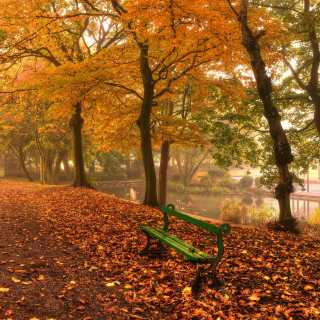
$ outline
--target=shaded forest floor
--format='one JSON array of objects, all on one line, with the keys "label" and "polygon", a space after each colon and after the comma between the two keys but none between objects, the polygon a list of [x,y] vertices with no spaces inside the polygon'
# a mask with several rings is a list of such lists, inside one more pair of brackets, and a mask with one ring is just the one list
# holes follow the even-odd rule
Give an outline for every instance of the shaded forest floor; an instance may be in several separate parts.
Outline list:
[{"label": "shaded forest floor", "polygon": [[[224,238],[225,255],[218,269],[220,279],[225,285],[217,290],[203,283],[197,297],[190,295],[190,285],[195,275],[194,266],[185,262],[181,255],[170,249],[161,256],[140,256],[136,253],[145,245],[146,238],[138,229],[138,225],[162,225],[162,214],[158,211],[95,191],[65,186],[46,186],[0,179],[0,319],[24,320],[71,319],[93,320],[108,319],[320,319],[320,239],[273,232],[266,230],[251,228],[233,227],[231,233]],[[199,248],[203,247],[206,252],[213,254],[215,238],[207,232],[175,220],[170,225],[171,232]]]}]

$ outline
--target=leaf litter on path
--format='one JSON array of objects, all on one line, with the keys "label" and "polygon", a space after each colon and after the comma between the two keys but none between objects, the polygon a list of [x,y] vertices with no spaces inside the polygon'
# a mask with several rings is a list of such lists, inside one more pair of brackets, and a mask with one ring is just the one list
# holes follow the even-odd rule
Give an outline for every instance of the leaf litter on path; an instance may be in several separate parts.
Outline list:
[{"label": "leaf litter on path", "polygon": [[[182,256],[170,249],[163,255],[138,256],[137,252],[144,246],[146,240],[138,229],[140,225],[163,226],[162,214],[158,210],[129,202],[92,190],[62,186],[45,186],[23,182],[14,182],[0,179],[0,262],[0,319],[10,316],[13,319],[128,319],[275,319],[320,319],[320,242],[317,238],[272,232],[263,229],[234,227],[229,235],[224,238],[225,255],[217,270],[224,286],[216,290],[203,282],[197,297],[193,296],[189,289],[195,275],[194,266],[185,262]],[[170,232],[209,254],[215,254],[214,237],[207,232],[172,218]]]}]

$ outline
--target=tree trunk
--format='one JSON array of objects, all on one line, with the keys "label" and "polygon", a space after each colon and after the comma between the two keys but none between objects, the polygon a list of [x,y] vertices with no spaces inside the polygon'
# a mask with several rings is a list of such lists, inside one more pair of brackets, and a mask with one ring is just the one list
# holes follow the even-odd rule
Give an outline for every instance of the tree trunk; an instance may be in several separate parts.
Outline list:
[{"label": "tree trunk", "polygon": [[43,154],[40,153],[40,183],[43,184],[45,183],[44,166],[44,158]]},{"label": "tree trunk", "polygon": [[25,163],[26,155],[21,146],[18,149],[17,147],[15,151],[13,147],[12,146],[12,151],[18,159],[19,161],[19,167],[21,167],[25,173],[27,177],[30,182],[34,182],[34,181],[31,177],[25,165]]},{"label": "tree trunk", "polygon": [[170,141],[164,141],[162,144],[161,151],[161,155],[159,173],[159,180],[158,195],[158,199],[159,205],[164,206],[166,205],[167,187],[167,173],[169,161],[170,157],[169,158],[170,145]]},{"label": "tree trunk", "polygon": [[34,181],[31,177],[25,165],[24,161],[20,161],[22,160],[20,159],[19,158],[21,166],[27,177],[30,182],[34,182]]},{"label": "tree trunk", "polygon": [[52,154],[52,150],[48,150],[45,154],[44,159],[44,166],[46,174],[46,179],[48,184],[51,185],[53,184],[53,163]]},{"label": "tree trunk", "polygon": [[64,168],[64,172],[68,180],[71,180],[71,175],[69,163],[68,157],[68,153],[66,150],[63,156],[63,160],[62,158]]},{"label": "tree trunk", "polygon": [[[169,154],[171,141],[165,141],[162,143],[161,152],[160,162],[159,175],[158,198],[159,205],[165,206],[167,201],[166,196],[167,198],[167,175],[169,162],[170,158]],[[167,112],[166,112],[168,116],[172,116],[173,112],[173,102],[170,100],[168,100],[168,107]]]},{"label": "tree trunk", "polygon": [[61,165],[65,152],[66,151],[60,151],[58,154],[58,156],[55,165],[53,176],[53,184],[57,185],[59,180]]},{"label": "tree trunk", "polygon": [[95,171],[95,161],[94,159],[91,163],[91,164],[89,168],[89,173],[94,173]]},{"label": "tree trunk", "polygon": [[238,17],[242,27],[242,43],[246,49],[250,56],[252,69],[256,80],[258,93],[263,103],[266,118],[268,122],[270,130],[270,134],[274,142],[274,151],[276,163],[278,168],[280,177],[279,182],[275,190],[280,209],[280,215],[279,220],[282,221],[292,217],[290,205],[290,194],[293,192],[292,177],[288,169],[288,165],[293,161],[293,157],[291,153],[291,149],[281,124],[281,117],[277,109],[273,103],[271,94],[272,90],[271,80],[266,73],[266,67],[261,55],[259,43],[259,38],[265,34],[266,30],[260,30],[255,36],[248,26],[247,21],[247,0],[241,0],[240,12]]},{"label": "tree trunk", "polygon": [[3,152],[4,156],[4,177],[7,177],[8,173],[7,166],[7,161],[9,153],[9,151],[7,152]]},{"label": "tree trunk", "polygon": [[138,119],[137,124],[140,129],[141,137],[141,148],[144,167],[146,184],[145,195],[144,199],[143,204],[155,207],[159,205],[157,200],[156,181],[156,175],[154,165],[152,150],[150,127],[151,112],[154,93],[154,82],[152,77],[152,73],[148,61],[148,46],[140,45],[141,50],[140,61],[140,68],[141,76],[143,81],[144,93],[143,102],[141,107],[141,111]]},{"label": "tree trunk", "polygon": [[74,187],[84,187],[91,188],[91,185],[87,182],[86,177],[83,157],[82,140],[82,126],[84,122],[83,118],[81,116],[81,102],[77,102],[75,106],[75,111],[72,116],[70,120],[70,124],[72,136],[72,149],[73,153],[74,175],[74,181],[72,185]]}]

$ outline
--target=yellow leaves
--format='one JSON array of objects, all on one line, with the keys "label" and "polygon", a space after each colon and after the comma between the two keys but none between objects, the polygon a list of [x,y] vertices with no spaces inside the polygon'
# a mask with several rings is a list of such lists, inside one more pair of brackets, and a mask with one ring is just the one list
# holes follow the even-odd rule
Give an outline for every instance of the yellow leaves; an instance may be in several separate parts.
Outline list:
[{"label": "yellow leaves", "polygon": [[192,291],[191,287],[186,287],[182,290],[182,294],[185,295],[191,295]]},{"label": "yellow leaves", "polygon": [[123,287],[126,289],[131,289],[133,287],[129,284],[127,284]]},{"label": "yellow leaves", "polygon": [[259,301],[260,299],[260,297],[255,293],[251,295],[248,299],[252,301]]},{"label": "yellow leaves", "polygon": [[9,288],[1,288],[0,286],[0,292],[8,292],[9,290]]},{"label": "yellow leaves", "polygon": [[16,283],[22,282],[20,280],[14,277],[12,277],[12,281]]}]

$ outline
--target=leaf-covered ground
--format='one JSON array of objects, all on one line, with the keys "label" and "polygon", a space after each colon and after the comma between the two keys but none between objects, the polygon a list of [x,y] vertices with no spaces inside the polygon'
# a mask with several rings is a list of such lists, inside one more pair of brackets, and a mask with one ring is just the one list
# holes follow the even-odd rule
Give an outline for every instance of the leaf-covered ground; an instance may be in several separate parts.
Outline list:
[{"label": "leaf-covered ground", "polygon": [[[184,261],[182,256],[169,248],[166,254],[158,256],[140,256],[136,253],[145,245],[146,238],[138,229],[138,225],[162,225],[162,216],[159,211],[125,201],[93,190],[63,186],[42,186],[38,184],[0,180],[0,319],[57,319],[80,319],[84,320],[115,319],[320,319],[320,239],[272,232],[266,230],[233,226],[231,233],[224,238],[225,254],[219,269],[219,277],[225,285],[217,290],[203,283],[197,297],[191,295],[189,289],[195,274],[194,266]],[[171,232],[209,253],[213,253],[215,238],[207,232],[173,219],[170,228]]]}]

